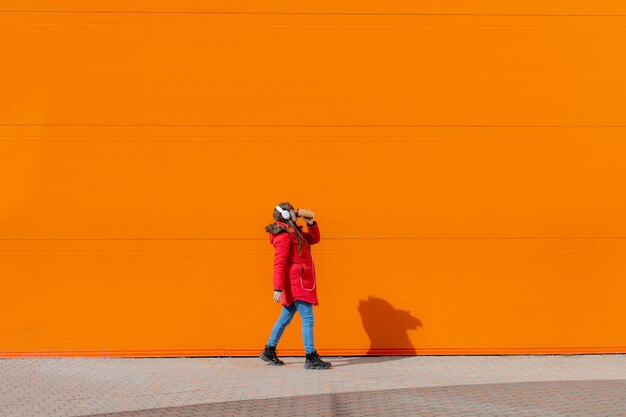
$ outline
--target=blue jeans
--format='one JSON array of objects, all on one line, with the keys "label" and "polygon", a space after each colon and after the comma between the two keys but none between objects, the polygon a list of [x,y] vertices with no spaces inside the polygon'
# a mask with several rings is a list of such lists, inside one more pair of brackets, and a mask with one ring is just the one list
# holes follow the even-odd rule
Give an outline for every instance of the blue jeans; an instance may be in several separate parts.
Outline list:
[{"label": "blue jeans", "polygon": [[298,311],[302,320],[302,337],[306,354],[309,354],[315,351],[313,329],[314,321],[313,308],[312,304],[298,300],[297,299],[294,303],[287,307],[283,306],[282,311],[272,330],[272,332],[268,342],[268,346],[276,347],[284,331],[295,315],[296,311]]}]

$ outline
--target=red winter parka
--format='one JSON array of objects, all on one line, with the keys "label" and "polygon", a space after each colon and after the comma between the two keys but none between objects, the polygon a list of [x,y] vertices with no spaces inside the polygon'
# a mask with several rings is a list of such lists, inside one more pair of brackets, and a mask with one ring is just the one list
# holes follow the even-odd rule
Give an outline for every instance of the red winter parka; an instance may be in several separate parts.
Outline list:
[{"label": "red winter parka", "polygon": [[269,239],[275,249],[273,275],[274,290],[282,290],[281,305],[288,306],[298,299],[318,306],[315,269],[309,246],[318,243],[320,239],[320,233],[317,223],[307,227],[307,233],[298,226],[299,231],[307,241],[302,243],[302,249],[300,253],[294,228],[282,222],[277,222],[268,227]]}]

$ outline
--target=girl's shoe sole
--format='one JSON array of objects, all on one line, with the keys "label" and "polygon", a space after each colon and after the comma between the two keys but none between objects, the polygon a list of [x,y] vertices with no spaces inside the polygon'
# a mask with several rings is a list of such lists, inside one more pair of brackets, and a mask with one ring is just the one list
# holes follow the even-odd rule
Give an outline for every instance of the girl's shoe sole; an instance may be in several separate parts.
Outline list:
[{"label": "girl's shoe sole", "polygon": [[327,370],[332,368],[330,367],[314,366],[310,366],[304,365],[305,370],[306,369],[315,370]]}]

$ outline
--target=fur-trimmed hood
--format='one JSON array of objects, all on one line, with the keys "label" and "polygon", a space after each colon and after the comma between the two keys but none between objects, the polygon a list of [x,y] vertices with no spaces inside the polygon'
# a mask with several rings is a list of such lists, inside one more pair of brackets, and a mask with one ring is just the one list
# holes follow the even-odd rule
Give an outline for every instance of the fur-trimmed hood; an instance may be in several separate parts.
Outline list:
[{"label": "fur-trimmed hood", "polygon": [[289,231],[288,230],[287,225],[283,223],[276,222],[271,224],[267,225],[265,229],[267,233],[269,233],[273,235],[277,235],[281,233]]},{"label": "fur-trimmed hood", "polygon": [[[288,225],[284,223],[280,222],[276,222],[271,224],[267,225],[265,229],[267,233],[269,233],[273,235],[277,235],[284,232],[288,232],[289,230]],[[302,232],[303,228],[304,227],[296,224],[297,229]]]}]

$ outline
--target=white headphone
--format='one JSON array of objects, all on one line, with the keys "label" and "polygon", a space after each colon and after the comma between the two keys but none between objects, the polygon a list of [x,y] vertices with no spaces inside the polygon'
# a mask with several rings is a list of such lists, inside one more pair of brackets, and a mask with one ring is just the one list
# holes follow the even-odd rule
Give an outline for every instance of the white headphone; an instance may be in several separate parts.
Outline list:
[{"label": "white headphone", "polygon": [[289,220],[291,219],[291,215],[289,211],[285,210],[278,205],[277,204],[276,208],[281,214],[282,218],[285,220]]}]

